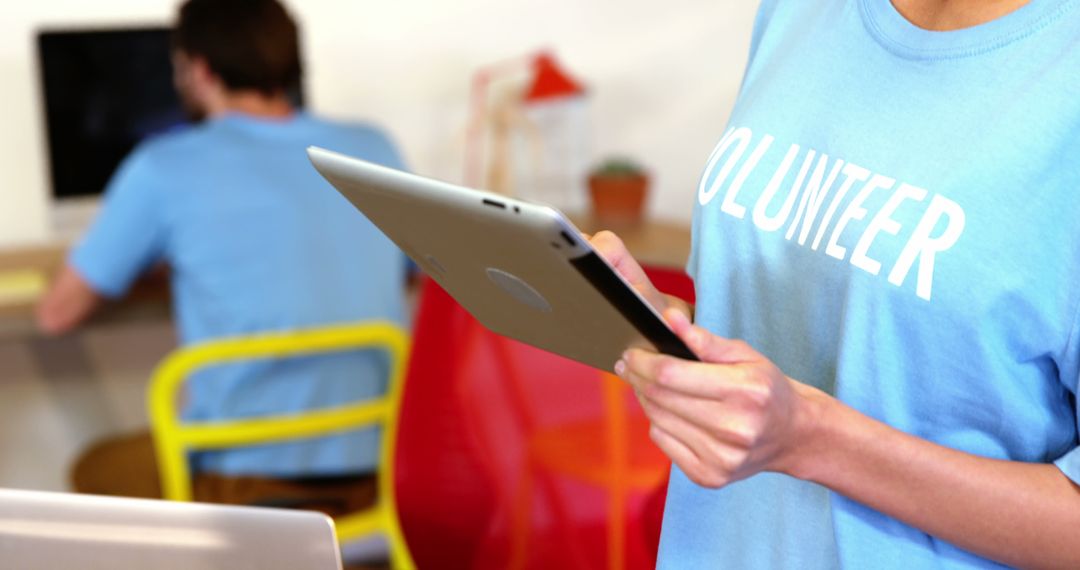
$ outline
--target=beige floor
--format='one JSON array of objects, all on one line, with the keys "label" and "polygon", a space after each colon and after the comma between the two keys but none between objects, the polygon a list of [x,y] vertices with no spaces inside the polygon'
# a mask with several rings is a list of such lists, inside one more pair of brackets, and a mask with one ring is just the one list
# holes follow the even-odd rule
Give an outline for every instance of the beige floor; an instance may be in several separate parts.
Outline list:
[{"label": "beige floor", "polygon": [[176,344],[171,321],[144,321],[94,324],[83,332],[56,339],[46,339],[32,334],[6,335],[0,339],[0,487],[56,491],[68,490],[66,475],[68,466],[83,446],[104,435],[137,429],[146,425],[144,398],[147,381],[155,365]]}]

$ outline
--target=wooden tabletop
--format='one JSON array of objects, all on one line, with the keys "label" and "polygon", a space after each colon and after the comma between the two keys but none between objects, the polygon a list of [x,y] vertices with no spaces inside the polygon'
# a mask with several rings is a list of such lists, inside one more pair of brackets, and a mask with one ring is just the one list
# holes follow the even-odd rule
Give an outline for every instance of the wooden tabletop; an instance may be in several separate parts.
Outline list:
[{"label": "wooden tabletop", "polygon": [[[66,259],[67,244],[45,244],[24,247],[0,249],[0,340],[38,336],[33,313],[36,306]],[[160,268],[149,272],[139,279],[123,299],[108,302],[92,316],[92,323],[102,323],[140,319],[160,320],[168,318],[170,313],[170,296],[167,270]]]},{"label": "wooden tabletop", "polygon": [[34,306],[63,262],[66,248],[61,245],[35,245],[0,250],[0,319],[14,318],[23,319],[32,317]]},{"label": "wooden tabletop", "polygon": [[587,216],[572,216],[572,221],[583,232],[592,234],[605,229],[616,233],[624,242],[629,250],[638,261],[649,264],[680,269],[685,268],[691,245],[691,234],[689,225],[681,222],[654,220],[648,220],[635,224],[624,223],[615,225],[607,224]]},{"label": "wooden tabletop", "polygon": [[[0,249],[0,338],[36,334],[33,319],[35,306],[65,261],[67,244],[46,244],[13,248]],[[607,224],[587,216],[573,216],[573,222],[582,232],[593,233],[607,229],[619,235],[635,258],[646,264],[682,269],[685,265],[690,251],[690,230],[688,225],[671,221],[649,220],[638,223]],[[104,322],[134,318],[164,319],[169,315],[168,273],[164,271],[155,271],[142,278],[124,299],[109,303],[93,317],[95,322]]]}]

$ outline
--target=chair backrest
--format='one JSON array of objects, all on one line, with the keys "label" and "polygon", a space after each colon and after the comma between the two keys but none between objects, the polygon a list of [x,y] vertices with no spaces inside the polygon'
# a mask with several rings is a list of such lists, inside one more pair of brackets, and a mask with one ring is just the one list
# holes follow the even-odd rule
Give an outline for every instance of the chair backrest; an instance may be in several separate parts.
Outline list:
[{"label": "chair backrest", "polygon": [[[507,565],[511,527],[524,523],[551,527],[550,504],[531,510],[532,521],[514,521],[514,492],[532,435],[546,428],[601,417],[614,405],[608,385],[598,370],[494,334],[483,327],[435,283],[428,281],[422,292],[413,331],[414,344],[402,406],[397,471],[401,520],[418,566],[447,568],[499,568]],[[575,490],[561,488],[555,491],[571,498],[573,519],[602,523],[605,503],[587,490],[573,497]],[[693,285],[682,271],[648,270],[662,289],[692,301]],[[621,401],[627,417],[644,417],[628,390]],[[545,561],[559,566],[557,557]]]},{"label": "chair backrest", "polygon": [[[387,534],[397,567],[411,567],[397,520],[393,455],[397,440],[398,413],[409,346],[408,336],[398,325],[388,322],[367,322],[218,339],[180,348],[169,355],[155,371],[148,393],[149,413],[164,497],[173,500],[187,501],[192,499],[191,475],[187,459],[188,451],[218,449],[308,438],[362,428],[381,424],[379,495],[373,511],[338,519],[338,532],[343,541],[378,530]],[[185,381],[201,369],[222,364],[263,359],[275,359],[353,350],[381,349],[389,356],[390,373],[385,394],[381,397],[303,413],[198,423],[181,421],[178,400]]]}]

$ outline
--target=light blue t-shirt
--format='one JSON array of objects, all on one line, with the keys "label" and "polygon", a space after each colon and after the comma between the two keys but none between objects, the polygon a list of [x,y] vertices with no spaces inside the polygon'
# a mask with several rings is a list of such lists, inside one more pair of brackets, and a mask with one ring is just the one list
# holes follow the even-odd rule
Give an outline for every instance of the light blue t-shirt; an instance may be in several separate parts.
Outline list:
[{"label": "light blue t-shirt", "polygon": [[[913,435],[982,457],[1053,464],[1080,484],[1076,397],[1080,365],[1077,324],[1080,288],[1080,0],[1036,0],[997,21],[955,32],[928,32],[911,24],[886,0],[764,1],[756,24],[748,67],[730,123],[706,165],[695,204],[691,271],[697,283],[697,322],[718,334],[747,340],[794,378],[825,390],[859,411]],[[777,474],[762,474],[717,491],[697,487],[675,468],[670,484],[660,547],[660,568],[904,568],[966,568],[997,565],[816,485]]]},{"label": "light blue t-shirt", "polygon": [[[159,137],[140,145],[123,163],[110,182],[99,217],[69,260],[94,289],[111,298],[122,294],[139,274],[161,260],[171,266],[174,309],[183,345],[219,337],[371,319],[403,320],[404,257],[387,238],[319,176],[307,159],[305,147],[317,145],[400,169],[402,161],[389,139],[376,128],[329,123],[299,112],[287,120],[264,120],[232,113],[180,132]],[[384,391],[387,373],[385,357],[374,352],[358,351],[336,355],[220,366],[205,371],[189,382],[183,416],[194,421],[244,417],[325,407],[372,397]],[[221,473],[289,476],[346,474],[373,470],[377,464],[378,432],[377,428],[319,439],[198,454],[198,468]]]}]

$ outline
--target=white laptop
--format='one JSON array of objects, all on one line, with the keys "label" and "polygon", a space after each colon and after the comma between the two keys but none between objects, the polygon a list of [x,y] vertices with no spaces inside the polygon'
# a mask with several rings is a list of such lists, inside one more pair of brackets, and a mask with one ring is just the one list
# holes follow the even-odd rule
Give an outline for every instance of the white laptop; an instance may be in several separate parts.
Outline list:
[{"label": "white laptop", "polygon": [[337,570],[341,568],[340,552],[332,520],[320,513],[265,508],[228,506],[0,489],[0,567],[24,570],[84,569],[227,570]]}]

